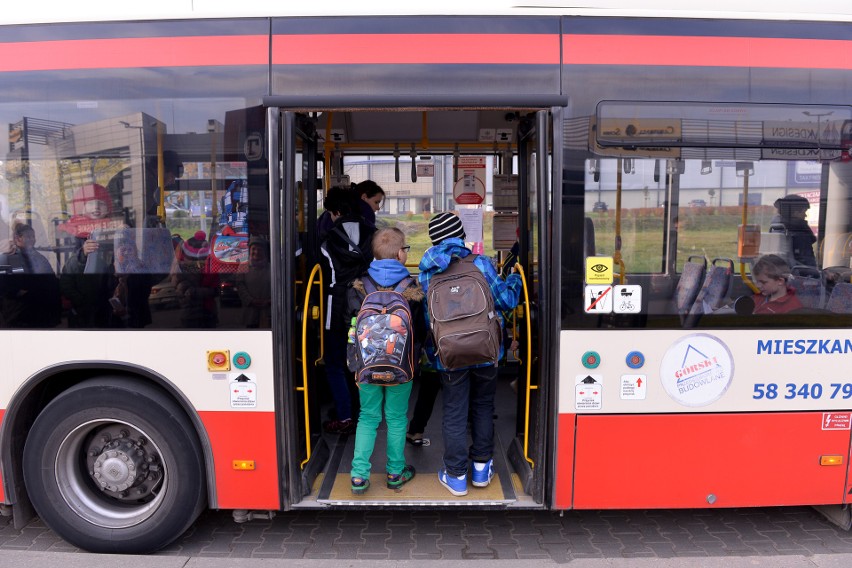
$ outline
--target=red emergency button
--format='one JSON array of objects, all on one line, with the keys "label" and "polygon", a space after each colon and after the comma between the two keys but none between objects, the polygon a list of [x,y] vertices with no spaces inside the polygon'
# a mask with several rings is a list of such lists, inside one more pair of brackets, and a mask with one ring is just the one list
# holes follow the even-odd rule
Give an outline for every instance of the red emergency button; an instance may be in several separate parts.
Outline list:
[{"label": "red emergency button", "polygon": [[218,350],[216,351],[207,351],[207,362],[209,371],[226,371],[230,370],[229,350]]}]

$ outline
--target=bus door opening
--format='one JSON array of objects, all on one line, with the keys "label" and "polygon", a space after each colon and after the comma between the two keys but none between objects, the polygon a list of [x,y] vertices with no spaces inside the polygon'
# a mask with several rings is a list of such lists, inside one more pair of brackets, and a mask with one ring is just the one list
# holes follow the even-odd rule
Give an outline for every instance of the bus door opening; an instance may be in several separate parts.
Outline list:
[{"label": "bus door opening", "polygon": [[[370,179],[384,190],[375,215],[376,228],[395,227],[403,231],[409,251],[406,267],[416,279],[423,255],[430,246],[428,222],[438,212],[453,210],[465,223],[467,247],[487,257],[504,276],[514,269],[523,275],[525,284],[518,309],[505,313],[505,358],[500,361],[495,413],[494,479],[488,487],[472,490],[458,500],[459,505],[543,507],[547,413],[538,387],[540,337],[537,313],[544,241],[539,232],[547,213],[550,159],[550,113],[515,109],[483,110],[341,110],[325,108],[302,114],[283,112],[281,123],[282,166],[282,229],[302,249],[295,262],[293,306],[294,310],[291,401],[299,416],[287,419],[290,470],[296,480],[289,493],[300,506],[447,504],[447,490],[438,483],[437,474],[443,463],[442,400],[439,375],[421,358],[409,403],[409,425],[404,458],[418,473],[400,492],[371,490],[361,495],[352,495],[350,477],[360,396],[350,372],[346,371],[352,406],[351,427],[342,429],[338,405],[327,379],[329,335],[321,333],[330,316],[327,299],[333,275],[323,252],[323,205],[330,192],[349,191],[360,183]],[[380,424],[372,457],[372,477],[383,476],[386,457],[386,425]],[[501,138],[478,143],[481,128],[500,134]],[[481,186],[481,201],[472,200],[467,191]],[[373,487],[384,485],[383,479],[373,479]],[[418,417],[423,431],[414,432]],[[296,230],[286,229],[294,218]]]}]

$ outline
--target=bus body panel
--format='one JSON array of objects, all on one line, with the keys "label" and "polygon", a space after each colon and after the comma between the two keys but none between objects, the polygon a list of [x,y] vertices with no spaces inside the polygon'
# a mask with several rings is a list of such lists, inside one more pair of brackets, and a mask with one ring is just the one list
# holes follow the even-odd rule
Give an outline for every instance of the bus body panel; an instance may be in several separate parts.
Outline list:
[{"label": "bus body panel", "polygon": [[[159,375],[181,393],[189,407],[196,410],[206,432],[214,462],[210,469],[216,476],[209,480],[221,508],[280,509],[274,387],[270,331],[243,331],[234,339],[205,332],[171,332],[172,337],[165,342],[159,334],[127,331],[120,333],[101,331],[54,331],[50,332],[20,331],[12,336],[2,350],[9,372],[28,377],[38,374],[50,380],[51,371],[40,358],[49,343],[55,360],[63,362],[59,373],[76,369],[107,376],[116,374],[115,368],[123,368],[122,374],[144,369],[144,374]],[[0,389],[1,412],[8,418],[7,408],[13,397],[19,394],[9,381],[4,381]],[[207,363],[212,353],[227,354],[227,364],[214,370]],[[234,358],[239,353],[247,354],[251,364],[242,370],[235,367]],[[255,462],[254,470],[235,470],[232,462],[249,459]],[[25,383],[18,389],[24,397],[29,385]],[[87,339],[83,343],[75,340],[82,335]]]},{"label": "bus body panel", "polygon": [[[223,509],[245,509],[276,510],[280,508],[279,473],[275,434],[275,412],[242,413],[236,421],[233,413],[220,411],[199,412],[212,443],[218,504]],[[254,461],[250,469],[236,469],[234,461]]]},{"label": "bus body panel", "polygon": [[568,509],[572,508],[574,486],[573,479],[575,463],[575,445],[577,416],[573,414],[559,414],[557,420],[557,445],[553,487],[553,507],[557,509]]},{"label": "bus body panel", "polygon": [[[729,20],[698,20],[637,17],[687,14],[664,2],[657,11],[612,11],[613,17],[579,17],[584,8],[563,12],[524,10],[524,17],[455,16],[321,17],[280,18],[272,9],[259,19],[61,24],[48,27],[9,26],[1,31],[0,67],[8,93],[2,100],[7,123],[36,114],[69,121],[62,132],[99,123],[103,130],[90,150],[80,128],[78,155],[103,153],[109,136],[135,160],[128,181],[145,169],[143,158],[164,151],[141,120],[150,112],[166,122],[175,145],[207,128],[209,138],[184,147],[188,164],[237,162],[233,176],[251,178],[253,193],[267,194],[263,154],[246,157],[281,132],[264,132],[258,123],[217,150],[218,134],[248,126],[228,123],[225,114],[257,105],[264,95],[405,97],[451,96],[562,95],[570,101],[565,118],[587,128],[602,100],[683,101],[849,105],[849,13],[828,22],[760,21],[782,14],[716,14]],[[582,312],[595,301],[584,297],[580,263],[564,262],[562,289],[550,291],[566,308],[557,345],[538,346],[543,354],[557,347],[558,376],[533,378],[554,399],[546,418],[555,461],[537,464],[553,508],[727,507],[844,503],[852,485],[848,475],[852,426],[852,380],[842,374],[852,348],[849,328],[681,330],[673,316],[658,329],[617,328]],[[86,369],[119,365],[163,378],[196,414],[209,440],[217,508],[276,510],[288,505],[281,488],[297,483],[283,448],[301,436],[280,424],[295,423],[276,394],[287,393],[301,377],[275,376],[277,349],[272,331],[232,330],[234,320],[213,331],[173,331],[164,316],[147,331],[8,331],[2,350],[8,379],[0,385],[0,421],[35,376],[49,379],[52,366]],[[441,139],[438,128],[421,132],[425,112],[395,112],[397,146],[430,142],[433,150],[478,140]],[[566,141],[566,163],[579,163],[595,154],[592,134]],[[606,208],[586,211],[575,201],[565,216],[567,231],[581,239],[583,215],[608,212]],[[566,169],[555,173],[554,203],[578,197]],[[20,158],[43,163],[74,157],[57,151]],[[170,17],[218,16],[209,12],[176,10]],[[116,120],[132,109],[142,126]],[[235,354],[248,354],[252,365],[238,370]],[[14,500],[10,487],[0,487],[0,503]],[[626,156],[627,149],[616,147],[598,155]],[[840,457],[839,465],[820,465],[824,456]],[[362,109],[348,117],[354,122],[372,113]],[[76,91],[46,88],[74,84]],[[277,333],[295,319],[274,324]],[[552,212],[540,211],[543,227]],[[565,240],[556,255],[574,245]],[[212,364],[220,353],[227,364]],[[828,18],[810,13],[799,19]],[[191,182],[210,182],[200,174]],[[679,150],[660,157],[681,157]]]},{"label": "bus body panel", "polygon": [[647,36],[635,35],[617,36],[582,34],[567,34],[563,46],[563,62],[569,65],[649,65],[703,67],[752,67],[763,68],[852,69],[852,64],[843,54],[849,49],[850,41],[840,39],[733,37]]},{"label": "bus body panel", "polygon": [[[175,385],[189,403],[198,411],[273,412],[276,406],[273,390],[272,349],[270,331],[243,330],[233,338],[202,331],[171,332],[166,340],[159,334],[129,331],[20,331],[10,336],[2,350],[8,371],[18,377],[31,377],[56,364],[97,367],[99,363],[131,364],[128,368],[138,367],[160,376]],[[233,398],[230,386],[242,374],[258,386],[250,401],[245,403]],[[0,408],[6,409],[12,397],[20,386],[5,380],[0,387]],[[228,353],[227,368],[212,368],[207,365],[210,352]],[[235,354],[245,352],[251,357],[250,366],[244,370],[237,369],[233,361]],[[44,359],[44,345],[50,345],[52,361],[48,365]],[[82,336],[86,341],[77,341]]]},{"label": "bus body panel", "polygon": [[[852,381],[842,371],[852,352],[852,334],[846,329],[766,329],[654,330],[588,330],[581,332],[563,331],[560,367],[562,382],[559,397],[560,413],[613,414],[830,411],[849,414],[852,410]],[[598,392],[580,393],[582,383],[597,386]],[[595,355],[598,364],[593,367],[583,365],[591,353]],[[629,358],[642,357],[642,365],[631,369]],[[831,372],[814,372],[814,369],[835,370]]]},{"label": "bus body panel", "polygon": [[354,21],[342,19],[312,18],[301,20],[273,19],[271,45],[272,93],[276,95],[407,95],[468,95],[520,93],[560,94],[559,72],[561,61],[559,19],[538,17],[516,19],[475,17],[419,19],[400,17]]},{"label": "bus body panel", "polygon": [[[823,413],[803,413],[754,414],[644,415],[578,416],[574,486],[574,508],[668,508],[741,507],[844,503],[851,431],[847,429],[825,430]],[[842,456],[843,465],[820,466],[820,456]]]}]

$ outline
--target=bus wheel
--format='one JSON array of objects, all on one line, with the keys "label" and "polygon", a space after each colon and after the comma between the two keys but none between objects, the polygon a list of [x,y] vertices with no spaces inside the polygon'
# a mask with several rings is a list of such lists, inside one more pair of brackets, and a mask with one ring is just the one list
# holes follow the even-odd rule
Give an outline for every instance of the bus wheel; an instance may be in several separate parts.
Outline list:
[{"label": "bus wheel", "polygon": [[203,455],[194,429],[181,408],[164,393],[151,385],[121,377],[103,377],[80,383],[60,395],[46,406],[34,422],[24,447],[23,472],[28,494],[41,519],[62,538],[74,545],[93,552],[146,553],[160,549],[179,537],[194,521],[206,505],[206,492]]}]

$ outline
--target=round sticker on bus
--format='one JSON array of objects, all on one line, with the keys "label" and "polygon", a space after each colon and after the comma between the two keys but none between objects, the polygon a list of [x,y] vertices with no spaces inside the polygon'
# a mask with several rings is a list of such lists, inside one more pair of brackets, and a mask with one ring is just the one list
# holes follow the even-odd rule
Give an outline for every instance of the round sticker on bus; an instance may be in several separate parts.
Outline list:
[{"label": "round sticker on bus", "polygon": [[695,407],[706,406],[719,399],[727,390],[733,377],[734,369],[733,359],[730,350],[719,338],[705,334],[695,334],[684,337],[670,347],[663,358],[661,365],[661,379],[666,392],[676,401],[684,406]]}]

